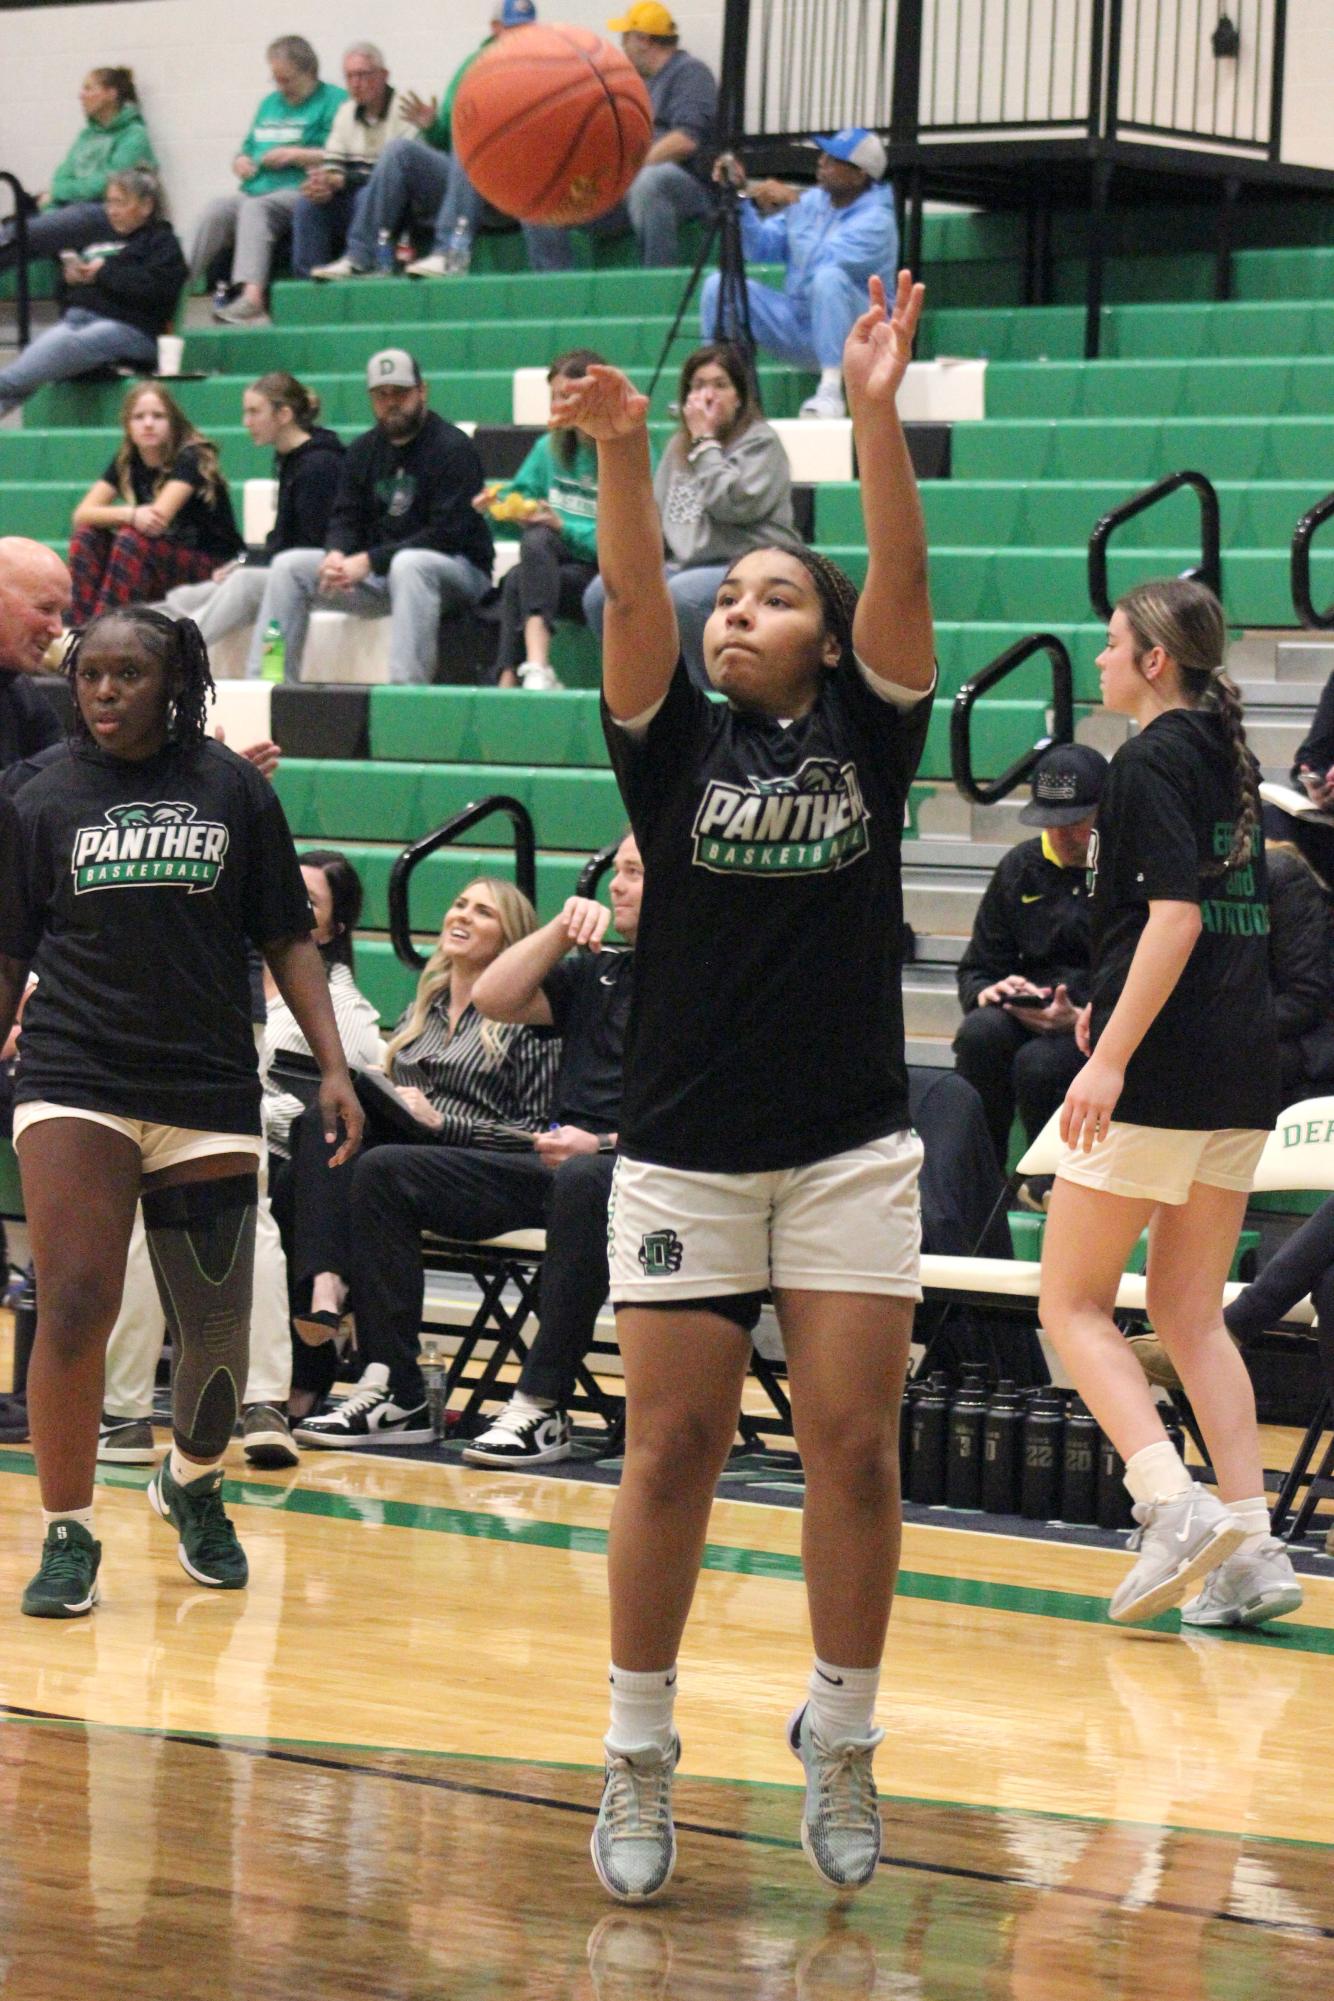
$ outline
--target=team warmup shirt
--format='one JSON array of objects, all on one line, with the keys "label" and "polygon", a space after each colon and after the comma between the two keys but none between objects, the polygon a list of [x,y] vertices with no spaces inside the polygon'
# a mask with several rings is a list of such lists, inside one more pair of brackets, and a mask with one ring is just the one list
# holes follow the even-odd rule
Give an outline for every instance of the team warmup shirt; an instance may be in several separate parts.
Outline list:
[{"label": "team warmup shirt", "polygon": [[1219,869],[1231,846],[1235,814],[1233,755],[1219,719],[1206,712],[1180,709],[1158,716],[1116,753],[1100,803],[1089,858],[1094,957],[1092,1034],[1095,1045],[1121,993],[1153,900],[1196,903],[1204,926],[1173,991],[1132,1056],[1114,1116],[1119,1122],[1197,1131],[1272,1127],[1280,1106],[1277,1048],[1268,972],[1269,906],[1262,836],[1255,831],[1250,862],[1238,869]]},{"label": "team warmup shirt", "polygon": [[562,1043],[562,1056],[556,1091],[556,1114],[559,1121],[599,1135],[618,1131],[623,1087],[625,1037],[634,988],[634,953],[604,948],[597,953],[577,952],[560,961],[546,976],[541,985]]},{"label": "team warmup shirt", "polygon": [[644,731],[627,731],[602,707],[610,754],[646,868],[627,1047],[620,1147],[631,1157],[673,1168],[735,1173],[781,1170],[829,1157],[909,1124],[901,986],[901,833],[909,785],[922,751],[931,712],[931,693],[897,703],[875,692],[855,665],[824,674],[814,709],[788,724],[711,700],[693,686],[680,662],[663,704]]},{"label": "team warmup shirt", "polygon": [[169,748],[140,763],[113,758],[92,744],[69,749],[46,763],[11,797],[0,800],[0,953],[31,965],[40,978],[25,1011],[16,1103],[48,1102],[208,1132],[259,1134],[260,1099],[247,964],[247,951],[311,932],[310,906],[283,811],[271,786],[250,764],[217,742]]}]

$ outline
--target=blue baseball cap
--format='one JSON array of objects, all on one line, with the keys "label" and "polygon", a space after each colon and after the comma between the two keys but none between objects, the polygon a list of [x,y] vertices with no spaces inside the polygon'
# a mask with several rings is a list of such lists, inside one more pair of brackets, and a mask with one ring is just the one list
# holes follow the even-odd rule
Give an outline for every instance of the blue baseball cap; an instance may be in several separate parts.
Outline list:
[{"label": "blue baseball cap", "polygon": [[831,156],[859,168],[875,181],[883,179],[887,166],[887,155],[883,143],[877,134],[864,127],[844,128],[832,135],[812,135],[810,143]]},{"label": "blue baseball cap", "polygon": [[503,0],[497,16],[503,27],[510,28],[531,24],[537,20],[537,10],[534,0]]}]

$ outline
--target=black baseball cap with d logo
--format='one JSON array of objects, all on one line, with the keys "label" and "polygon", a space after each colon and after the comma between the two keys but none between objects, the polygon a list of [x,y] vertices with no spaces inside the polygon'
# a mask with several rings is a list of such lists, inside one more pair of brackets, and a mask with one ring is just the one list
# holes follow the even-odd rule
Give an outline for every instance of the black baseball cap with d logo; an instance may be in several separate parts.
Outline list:
[{"label": "black baseball cap with d logo", "polygon": [[416,387],[422,384],[421,371],[414,357],[406,350],[391,348],[377,352],[367,363],[367,389],[386,387]]},{"label": "black baseball cap with d logo", "polygon": [[1078,744],[1061,744],[1048,749],[1035,767],[1031,784],[1031,801],[1017,816],[1024,825],[1044,827],[1074,824],[1094,816],[1108,768],[1108,761],[1092,747]]}]

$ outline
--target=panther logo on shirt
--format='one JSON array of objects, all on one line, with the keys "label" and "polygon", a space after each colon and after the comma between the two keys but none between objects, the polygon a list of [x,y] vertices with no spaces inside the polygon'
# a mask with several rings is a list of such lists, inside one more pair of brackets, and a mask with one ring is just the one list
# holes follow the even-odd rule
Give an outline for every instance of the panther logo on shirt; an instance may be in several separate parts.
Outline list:
[{"label": "panther logo on shirt", "polygon": [[193,895],[214,890],[223,870],[230,836],[225,824],[197,819],[194,805],[184,801],[132,802],[108,808],[101,822],[77,828],[74,836],[71,863],[75,894],[114,887],[186,884]]},{"label": "panther logo on shirt", "polygon": [[849,865],[867,852],[870,815],[861,792],[855,765],[817,756],[804,761],[794,776],[771,779],[751,777],[744,786],[715,779],[707,787],[693,823],[694,863],[713,872],[785,876],[829,872]]},{"label": "panther logo on shirt", "polygon": [[672,1275],[679,1272],[683,1264],[684,1246],[675,1230],[668,1228],[646,1233],[642,1236],[637,1258],[646,1277]]}]

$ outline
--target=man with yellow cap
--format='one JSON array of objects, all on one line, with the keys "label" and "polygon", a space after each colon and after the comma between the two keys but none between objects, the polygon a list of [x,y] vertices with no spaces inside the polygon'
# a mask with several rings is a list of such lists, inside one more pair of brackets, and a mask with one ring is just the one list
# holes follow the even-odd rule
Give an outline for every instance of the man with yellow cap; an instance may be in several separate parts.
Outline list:
[{"label": "man with yellow cap", "polygon": [[[678,264],[678,231],[681,221],[711,214],[710,175],[717,143],[717,82],[706,64],[681,48],[676,21],[661,0],[635,0],[622,15],[607,22],[608,28],[621,34],[624,51],[646,85],[654,116],[654,138],[645,162],[623,202],[593,225],[600,233],[634,228],[646,267]],[[568,269],[574,262],[569,230],[532,226],[525,231],[531,264],[538,270]]]}]

